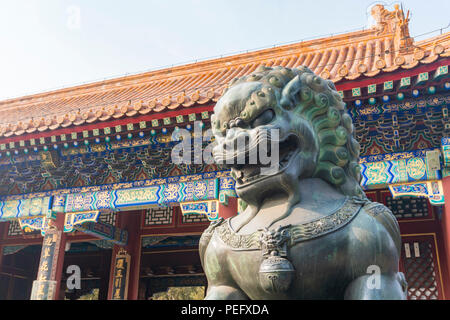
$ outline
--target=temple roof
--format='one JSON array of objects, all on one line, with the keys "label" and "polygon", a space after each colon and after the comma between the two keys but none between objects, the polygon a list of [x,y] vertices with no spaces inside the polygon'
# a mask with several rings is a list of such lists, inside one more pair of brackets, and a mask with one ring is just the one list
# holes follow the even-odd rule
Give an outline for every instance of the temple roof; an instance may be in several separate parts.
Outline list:
[{"label": "temple roof", "polygon": [[251,73],[260,65],[273,66],[278,65],[293,68],[304,65],[324,78],[330,79],[336,83],[370,77],[403,69],[411,69],[422,64],[429,64],[442,57],[450,57],[450,32],[424,40],[416,42],[410,37],[408,28],[409,14],[405,17],[404,12],[397,7],[394,11],[385,10],[383,6],[378,5],[371,9],[376,25],[369,29],[251,52],[128,76],[23,97],[0,101],[0,138],[84,124],[187,108],[193,106],[216,102],[226,86],[232,79]]}]

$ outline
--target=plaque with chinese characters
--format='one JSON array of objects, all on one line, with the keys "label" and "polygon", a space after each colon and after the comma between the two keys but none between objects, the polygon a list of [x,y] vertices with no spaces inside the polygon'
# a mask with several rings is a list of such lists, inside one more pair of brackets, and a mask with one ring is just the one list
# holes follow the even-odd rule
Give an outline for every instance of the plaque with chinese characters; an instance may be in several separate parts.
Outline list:
[{"label": "plaque with chinese characters", "polygon": [[130,255],[122,248],[117,255],[115,259],[114,273],[113,280],[113,285],[112,300],[126,300],[127,298],[128,285],[130,262]]}]

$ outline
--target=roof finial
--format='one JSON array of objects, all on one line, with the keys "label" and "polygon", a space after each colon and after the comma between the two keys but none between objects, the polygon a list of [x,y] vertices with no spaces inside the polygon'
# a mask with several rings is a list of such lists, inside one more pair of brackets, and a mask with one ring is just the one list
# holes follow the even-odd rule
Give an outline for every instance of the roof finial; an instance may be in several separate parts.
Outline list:
[{"label": "roof finial", "polygon": [[403,9],[403,5],[395,4],[393,11],[387,10],[381,3],[376,5],[371,8],[371,14],[376,23],[374,27],[377,31],[377,35],[393,34],[394,45],[396,52],[403,52],[412,47],[413,40],[410,36],[409,29],[410,12],[409,9],[405,18]]}]

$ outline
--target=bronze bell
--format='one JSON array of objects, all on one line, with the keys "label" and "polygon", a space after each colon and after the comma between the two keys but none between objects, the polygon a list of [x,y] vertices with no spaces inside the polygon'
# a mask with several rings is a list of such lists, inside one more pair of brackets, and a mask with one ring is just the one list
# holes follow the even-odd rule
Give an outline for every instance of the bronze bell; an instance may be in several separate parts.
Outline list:
[{"label": "bronze bell", "polygon": [[286,292],[289,288],[294,278],[295,274],[295,270],[291,262],[287,259],[279,256],[278,251],[271,251],[270,256],[261,263],[259,271],[259,279],[261,287],[268,293],[281,293]]}]

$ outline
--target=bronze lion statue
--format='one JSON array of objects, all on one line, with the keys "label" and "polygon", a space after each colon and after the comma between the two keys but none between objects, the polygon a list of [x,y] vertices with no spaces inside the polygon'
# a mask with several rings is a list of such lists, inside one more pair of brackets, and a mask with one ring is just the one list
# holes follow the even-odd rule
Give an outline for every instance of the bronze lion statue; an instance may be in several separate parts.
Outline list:
[{"label": "bronze lion statue", "polygon": [[[208,281],[207,299],[405,299],[407,287],[404,276],[398,269],[401,244],[398,223],[390,210],[383,205],[369,201],[360,186],[359,143],[354,139],[352,119],[346,111],[345,105],[332,82],[321,78],[305,67],[295,69],[262,66],[251,74],[232,81],[214,108],[211,124],[215,139],[213,154],[215,161],[231,168],[231,173],[236,182],[236,193],[246,205],[245,210],[230,219],[213,222],[201,236],[199,248],[201,261]],[[268,170],[268,163],[255,151],[259,148],[266,150],[268,157],[278,159],[274,170]],[[256,155],[256,161],[252,161],[252,155]]]}]

